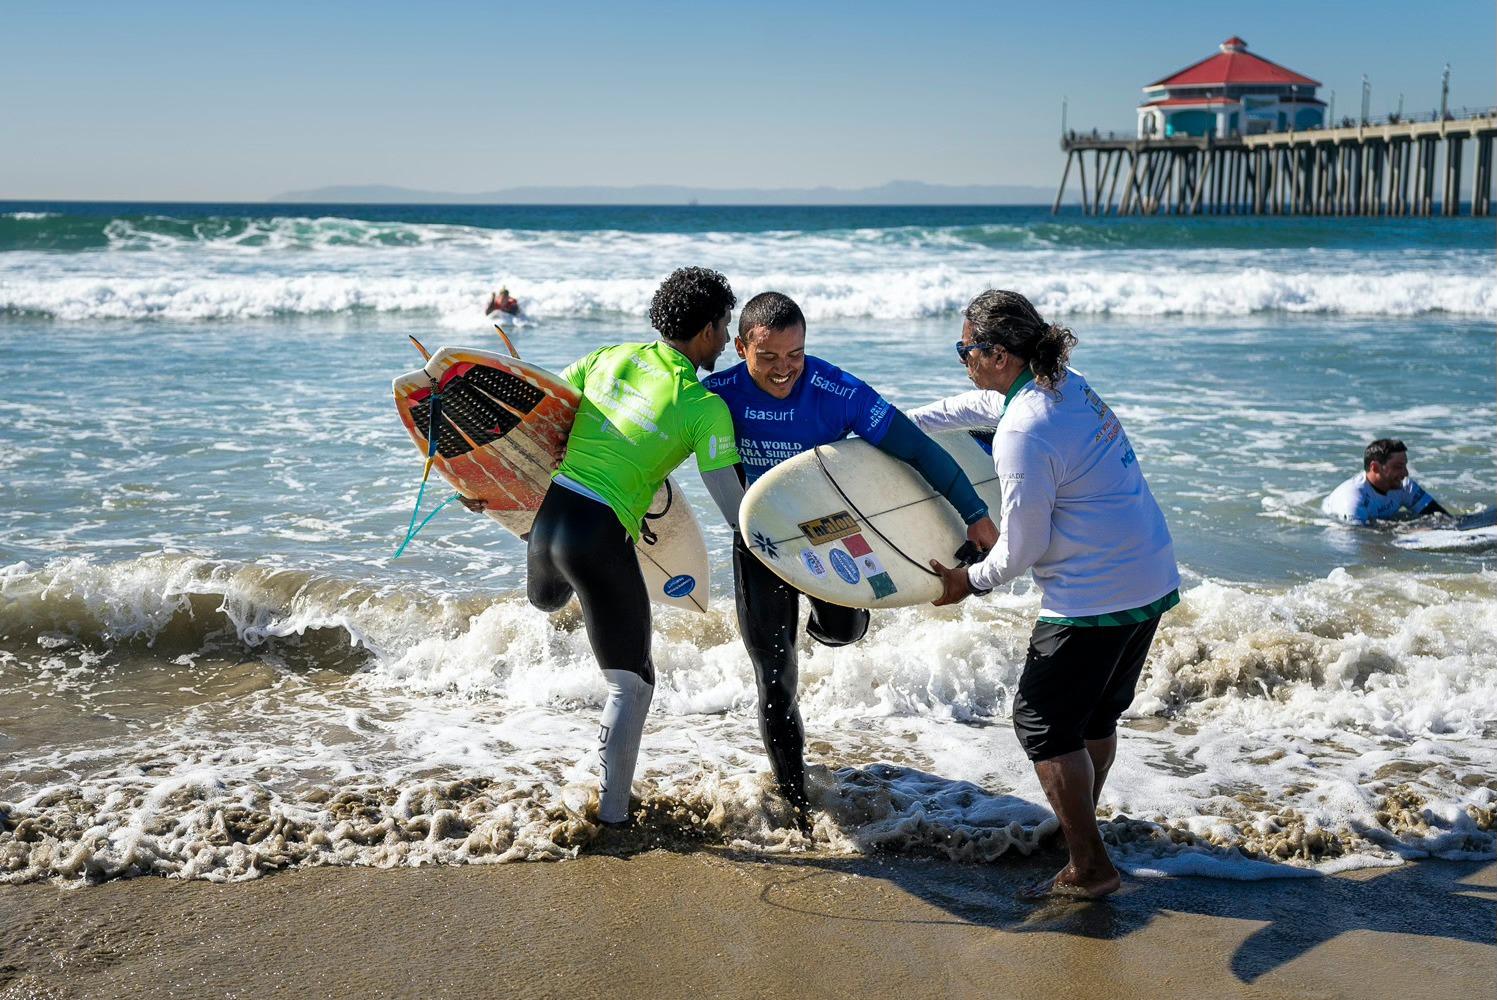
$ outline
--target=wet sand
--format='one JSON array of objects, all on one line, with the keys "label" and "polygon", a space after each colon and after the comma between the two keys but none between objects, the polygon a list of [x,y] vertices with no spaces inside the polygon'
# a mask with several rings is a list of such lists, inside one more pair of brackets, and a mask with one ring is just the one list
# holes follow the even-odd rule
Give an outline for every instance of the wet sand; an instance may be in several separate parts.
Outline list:
[{"label": "wet sand", "polygon": [[1059,855],[981,866],[902,858],[798,857],[778,860],[707,850],[686,854],[655,850],[628,856],[596,855],[565,863],[388,870],[316,869],[289,871],[239,886],[145,878],[80,888],[37,885],[0,888],[0,998],[233,997],[878,997],[1357,997],[1467,998],[1489,996],[1497,976],[1497,864],[1428,863],[1338,877],[1246,883],[1206,879],[1132,879],[1107,903],[1018,903],[1015,890],[1058,865]]}]

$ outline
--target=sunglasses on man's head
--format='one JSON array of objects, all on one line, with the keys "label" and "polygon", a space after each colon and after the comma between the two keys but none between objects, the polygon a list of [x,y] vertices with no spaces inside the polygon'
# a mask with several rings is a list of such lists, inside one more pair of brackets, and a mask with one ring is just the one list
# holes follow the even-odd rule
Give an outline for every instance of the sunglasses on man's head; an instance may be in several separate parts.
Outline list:
[{"label": "sunglasses on man's head", "polygon": [[974,351],[983,351],[995,349],[999,345],[979,344],[972,344],[970,345],[959,342],[954,346],[961,362],[965,364],[967,362],[969,354]]}]

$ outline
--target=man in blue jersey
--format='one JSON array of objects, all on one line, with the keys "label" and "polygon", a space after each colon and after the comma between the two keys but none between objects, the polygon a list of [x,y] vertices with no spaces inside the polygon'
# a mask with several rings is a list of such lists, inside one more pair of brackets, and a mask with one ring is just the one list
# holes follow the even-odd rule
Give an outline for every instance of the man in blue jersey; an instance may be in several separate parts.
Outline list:
[{"label": "man in blue jersey", "polygon": [[[838,441],[854,433],[885,452],[911,464],[961,514],[971,540],[986,551],[997,543],[997,530],[982,501],[953,459],[867,384],[827,362],[805,354],[806,320],[796,303],[782,293],[768,292],[753,297],[742,309],[735,346],[744,363],[703,379],[703,385],[723,398],[731,411],[744,476],[750,483],[781,462],[813,447]],[[796,631],[800,592],[777,577],[749,551],[735,523],[734,550],[735,592],[739,626],[758,681],[760,729],[777,783],[803,828],[807,825],[809,804],[805,790],[804,731],[797,705]],[[868,610],[840,607],[811,597],[807,634],[824,645],[839,646],[859,640],[868,628]],[[734,503],[717,498],[724,510],[736,510]]]}]

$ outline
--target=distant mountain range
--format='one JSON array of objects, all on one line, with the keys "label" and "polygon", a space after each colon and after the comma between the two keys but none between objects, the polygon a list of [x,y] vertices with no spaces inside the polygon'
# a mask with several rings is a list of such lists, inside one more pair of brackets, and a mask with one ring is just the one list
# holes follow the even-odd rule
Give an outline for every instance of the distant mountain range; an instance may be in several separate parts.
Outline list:
[{"label": "distant mountain range", "polygon": [[520,204],[639,205],[942,205],[1047,204],[1054,198],[1054,189],[1023,185],[944,185],[910,181],[893,181],[880,186],[850,189],[825,186],[810,188],[707,188],[670,185],[645,185],[622,187],[588,186],[524,186],[477,193],[440,192],[385,185],[341,185],[281,193],[269,201],[283,203]]}]

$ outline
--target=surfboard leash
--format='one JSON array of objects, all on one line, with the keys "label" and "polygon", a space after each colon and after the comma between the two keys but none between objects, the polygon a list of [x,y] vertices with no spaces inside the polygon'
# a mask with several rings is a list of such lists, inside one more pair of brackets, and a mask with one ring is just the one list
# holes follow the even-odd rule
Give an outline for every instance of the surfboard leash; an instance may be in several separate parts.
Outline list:
[{"label": "surfboard leash", "polygon": [[658,536],[650,527],[648,522],[662,518],[669,512],[673,504],[673,489],[668,477],[664,484],[666,492],[665,506],[660,512],[646,512],[641,522],[641,539],[648,545],[654,545],[658,540]]},{"label": "surfboard leash", "polygon": [[862,513],[831,474],[822,457],[820,444],[812,450],[824,475],[848,506],[851,511],[856,512],[868,529],[905,560],[929,576],[935,577],[939,575],[928,567],[921,564],[902,550],[876,527],[868,517]]},{"label": "surfboard leash", "polygon": [[418,533],[445,507],[454,500],[459,498],[461,494],[455,493],[444,501],[424,519],[417,524],[425,489],[438,452],[438,433],[440,422],[442,393],[434,381],[430,397],[427,455],[418,494],[405,537],[391,558],[398,559]]}]

